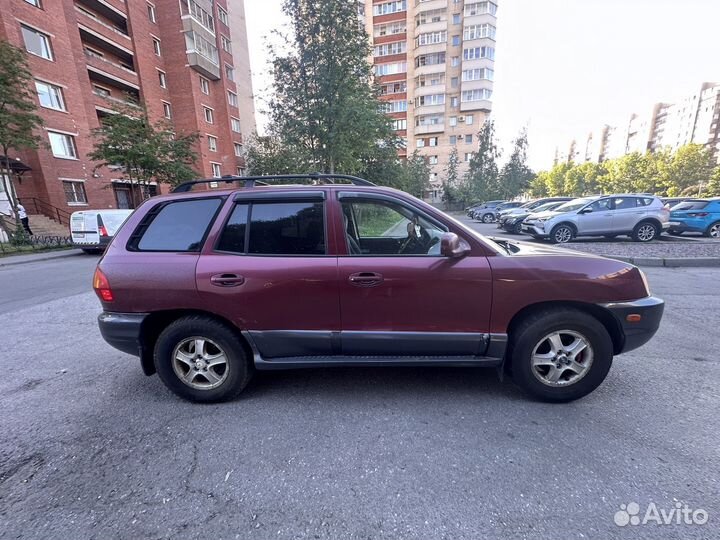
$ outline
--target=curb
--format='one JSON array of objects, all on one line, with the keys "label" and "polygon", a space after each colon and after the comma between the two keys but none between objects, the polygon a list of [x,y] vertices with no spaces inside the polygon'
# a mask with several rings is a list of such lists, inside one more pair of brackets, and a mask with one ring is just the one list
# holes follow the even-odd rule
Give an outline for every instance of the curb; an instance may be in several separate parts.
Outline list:
[{"label": "curb", "polygon": [[[38,254],[16,255],[12,255],[0,258],[0,267],[11,266],[39,262],[61,258],[80,255],[82,251],[78,249],[69,249],[65,250]],[[14,259],[22,259],[20,260],[12,260]]]},{"label": "curb", "polygon": [[668,257],[663,258],[657,257],[629,257],[609,255],[601,255],[601,256],[626,262],[639,266],[654,267],[720,267],[720,257],[690,257],[686,258]]}]

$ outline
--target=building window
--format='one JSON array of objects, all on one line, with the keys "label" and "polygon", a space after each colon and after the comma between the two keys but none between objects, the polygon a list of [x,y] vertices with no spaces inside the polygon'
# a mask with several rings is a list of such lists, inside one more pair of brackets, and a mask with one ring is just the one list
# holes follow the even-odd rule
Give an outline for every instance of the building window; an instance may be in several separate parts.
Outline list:
[{"label": "building window", "polygon": [[460,37],[459,35],[455,35],[453,36],[452,37],[452,46],[459,46],[460,44]]},{"label": "building window", "polygon": [[378,57],[399,54],[403,53],[407,50],[405,41],[398,41],[400,42],[395,42],[379,45],[374,48],[374,56]]},{"label": "building window", "polygon": [[406,92],[407,88],[407,84],[406,81],[399,81],[401,82],[389,83],[381,86],[381,95],[393,94]]},{"label": "building window", "polygon": [[457,126],[457,118],[456,116],[452,116],[450,117],[449,118],[449,125],[452,127]]},{"label": "building window", "polygon": [[481,89],[476,89],[462,92],[462,102],[468,102],[477,101],[490,100],[492,96],[492,90],[485,88]]},{"label": "building window", "polygon": [[26,0],[24,1],[38,8],[42,8],[42,5],[40,0]]},{"label": "building window", "polygon": [[417,139],[416,142],[416,147],[419,148],[423,148],[425,145],[425,139]]},{"label": "building window", "polygon": [[495,39],[496,35],[496,27],[492,25],[488,24],[479,24],[477,25],[472,25],[464,27],[464,39],[469,40],[487,38]]},{"label": "building window", "polygon": [[459,57],[455,56],[451,58],[451,65],[452,67],[456,67],[460,64],[460,60]]},{"label": "building window", "polygon": [[165,118],[170,119],[172,118],[172,113],[171,104],[166,102],[163,102],[163,113]]},{"label": "building window", "polygon": [[200,55],[209,61],[215,66],[219,66],[219,59],[217,47],[212,43],[193,31],[185,32],[186,50],[188,52],[194,52]]},{"label": "building window", "polygon": [[392,101],[384,102],[381,106],[381,110],[386,113],[390,113],[403,112],[407,111],[407,100],[400,100],[398,101]]},{"label": "building window", "polygon": [[149,20],[153,23],[157,23],[155,6],[153,4],[147,3],[147,11]]},{"label": "building window", "polygon": [[228,14],[227,13],[222,7],[218,6],[218,18],[225,26],[229,26],[228,18]]},{"label": "building window", "polygon": [[373,15],[383,15],[402,11],[406,11],[407,7],[407,0],[397,0],[373,5]]},{"label": "building window", "polygon": [[238,107],[238,99],[237,94],[231,91],[228,91],[228,102],[231,106],[236,107]]},{"label": "building window", "polygon": [[213,111],[211,108],[203,106],[203,108],[204,118],[207,123],[212,124],[214,123],[214,118]]},{"label": "building window", "polygon": [[419,46],[425,45],[445,43],[447,40],[447,31],[438,31],[436,32],[432,32],[426,33],[419,35],[416,41],[416,45]]},{"label": "building window", "polygon": [[110,97],[112,92],[108,89],[104,87],[100,86],[96,84],[93,84],[93,93],[100,96],[105,97]]},{"label": "building window", "polygon": [[434,53],[426,54],[416,57],[415,62],[415,66],[418,67],[429,65],[445,64],[446,58],[445,52]]},{"label": "building window", "polygon": [[462,73],[462,81],[487,80],[494,81],[494,70],[487,68],[480,68],[478,69],[464,70]]},{"label": "building window", "polygon": [[182,15],[189,15],[202,26],[214,34],[215,30],[214,18],[211,13],[202,8],[200,5],[193,0],[181,0],[181,11]]},{"label": "building window", "polygon": [[428,163],[431,165],[437,165],[438,161],[438,156],[436,155],[432,156],[429,156]]},{"label": "building window", "polygon": [[453,24],[458,25],[456,24],[460,24],[461,18],[460,14],[453,14],[452,19]]},{"label": "building window", "polygon": [[242,144],[238,143],[234,143],[234,152],[235,156],[240,157],[242,157],[243,153],[243,148]]},{"label": "building window", "polygon": [[63,179],[62,183],[65,196],[68,204],[87,204],[87,197],[83,181],[64,181]]},{"label": "building window", "polygon": [[221,45],[223,49],[224,50],[229,53],[232,53],[231,46],[231,41],[226,37],[221,35]]},{"label": "building window", "polygon": [[158,70],[158,75],[159,83],[160,87],[165,88],[167,88],[166,74],[162,71]]},{"label": "building window", "polygon": [[234,69],[231,65],[227,64],[225,64],[225,73],[226,77],[229,81],[233,81],[235,80],[234,75]]},{"label": "building window", "polygon": [[156,38],[152,38],[153,48],[155,55],[160,56],[161,56],[160,40]]},{"label": "building window", "polygon": [[221,165],[218,163],[212,163],[211,161],[212,175],[212,176],[216,178],[220,178],[222,176],[221,169]]},{"label": "building window", "polygon": [[393,120],[392,125],[392,129],[397,131],[402,130],[406,130],[407,128],[407,120],[405,119],[400,119],[396,120]]},{"label": "building window", "polygon": [[35,84],[40,104],[43,107],[62,111],[66,111],[62,90],[60,87],[52,84],[35,80]]},{"label": "building window", "polygon": [[466,144],[472,144],[473,142],[473,135],[471,134],[469,134],[465,136],[465,140]]},{"label": "building window", "polygon": [[403,73],[407,72],[407,62],[399,62],[393,63],[379,64],[375,65],[375,75],[380,76],[389,75]]},{"label": "building window", "polygon": [[52,61],[53,59],[49,36],[39,31],[21,24],[21,30],[26,50],[32,54]]},{"label": "building window", "polygon": [[48,132],[52,153],[54,157],[69,159],[77,159],[77,153],[74,136],[58,132],[48,131]]},{"label": "building window", "polygon": [[204,94],[209,95],[210,91],[210,85],[209,80],[201,76],[199,77],[200,83],[200,88],[202,93]]},{"label": "building window", "polygon": [[469,162],[471,158],[472,154],[470,153],[465,153],[464,156],[464,160],[465,162]]},{"label": "building window", "polygon": [[213,152],[217,152],[217,138],[213,136],[208,135],[207,137],[209,150]]},{"label": "building window", "polygon": [[443,105],[445,102],[445,94],[433,94],[429,95],[421,96],[417,99],[417,106],[424,106]]},{"label": "building window", "polygon": [[497,6],[495,3],[488,1],[484,1],[482,2],[478,2],[467,4],[465,6],[465,16],[470,16],[484,14],[490,14],[495,15],[497,11]]},{"label": "building window", "polygon": [[241,167],[237,167],[236,170],[236,175],[239,176],[244,176],[245,173],[245,169]]},{"label": "building window", "polygon": [[423,25],[423,24],[436,23],[442,22],[446,20],[446,12],[445,8],[440,8],[421,12],[416,18],[416,27]]},{"label": "building window", "polygon": [[374,37],[381,37],[387,35],[393,35],[407,32],[406,31],[406,24],[405,20],[400,22],[392,22],[384,24],[374,25]]},{"label": "building window", "polygon": [[449,141],[450,145],[454,145],[453,146],[457,144],[457,136],[453,135],[452,134],[449,138]]},{"label": "building window", "polygon": [[241,127],[240,120],[236,118],[232,117],[231,118],[231,128],[233,132],[241,133]]},{"label": "building window", "polygon": [[493,60],[495,59],[495,49],[491,47],[476,47],[474,48],[464,49],[463,54],[463,58],[466,60],[480,59],[481,58]]},{"label": "building window", "polygon": [[452,77],[451,80],[451,87],[453,88],[457,88],[459,85],[459,78],[457,77]]},{"label": "building window", "polygon": [[474,116],[471,114],[465,116],[465,121],[466,125],[472,125],[474,120]]}]

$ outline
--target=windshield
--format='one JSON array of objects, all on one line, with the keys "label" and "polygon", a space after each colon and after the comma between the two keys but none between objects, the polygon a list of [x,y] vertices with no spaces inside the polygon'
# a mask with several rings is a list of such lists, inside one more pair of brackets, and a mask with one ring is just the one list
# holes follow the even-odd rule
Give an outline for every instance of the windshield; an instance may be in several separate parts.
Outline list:
[{"label": "windshield", "polygon": [[562,202],[554,201],[555,202],[550,202],[539,206],[534,209],[534,212],[537,213],[553,210],[563,204]]},{"label": "windshield", "polygon": [[591,198],[583,198],[579,199],[575,199],[559,206],[554,211],[561,212],[568,212],[578,210],[587,204],[595,200]]}]

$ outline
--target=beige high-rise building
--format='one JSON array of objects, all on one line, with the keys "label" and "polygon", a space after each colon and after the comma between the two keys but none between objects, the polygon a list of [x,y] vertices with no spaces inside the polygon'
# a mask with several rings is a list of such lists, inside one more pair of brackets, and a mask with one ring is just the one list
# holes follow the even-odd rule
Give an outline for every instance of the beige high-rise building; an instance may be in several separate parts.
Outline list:
[{"label": "beige high-rise building", "polygon": [[425,157],[431,168],[431,189],[426,197],[433,201],[440,201],[445,173],[453,149],[457,149],[461,175],[467,170],[470,154],[478,148],[477,133],[491,111],[494,73],[497,2],[472,0],[365,0],[365,24],[372,41],[375,72],[381,86],[387,112],[393,120],[396,131],[407,143],[402,155],[410,155],[416,150]]}]

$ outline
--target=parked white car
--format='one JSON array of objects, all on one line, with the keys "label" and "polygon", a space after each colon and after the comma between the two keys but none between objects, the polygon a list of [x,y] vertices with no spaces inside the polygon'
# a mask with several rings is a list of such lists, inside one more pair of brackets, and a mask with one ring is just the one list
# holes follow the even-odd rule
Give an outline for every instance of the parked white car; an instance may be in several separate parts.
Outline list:
[{"label": "parked white car", "polygon": [[95,253],[103,251],[117,231],[134,210],[129,209],[111,210],[86,210],[74,212],[71,216],[70,225],[70,231],[73,243],[88,253]]},{"label": "parked white car", "polygon": [[566,243],[578,236],[603,236],[610,239],[620,235],[627,235],[640,242],[649,242],[660,236],[663,231],[669,229],[669,211],[658,197],[642,194],[617,194],[613,195],[581,198],[570,201],[552,211],[529,215],[522,224],[522,231],[537,238],[546,238],[555,243]]}]

